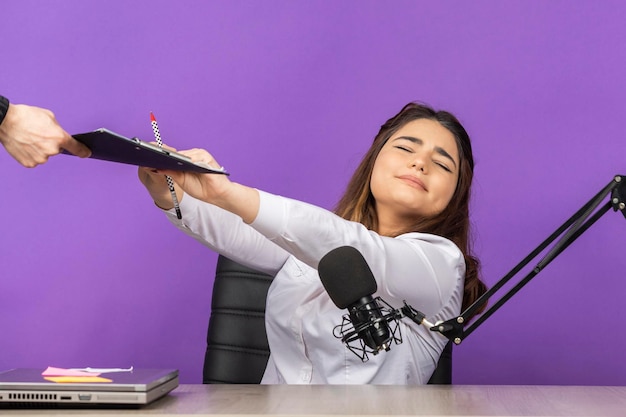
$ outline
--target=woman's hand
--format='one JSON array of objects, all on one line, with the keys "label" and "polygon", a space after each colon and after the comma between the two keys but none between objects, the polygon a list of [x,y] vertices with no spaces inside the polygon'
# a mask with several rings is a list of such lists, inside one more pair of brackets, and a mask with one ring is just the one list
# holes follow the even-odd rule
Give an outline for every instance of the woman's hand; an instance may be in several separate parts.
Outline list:
[{"label": "woman's hand", "polygon": [[[165,170],[151,172],[171,176],[184,192],[198,199],[222,208],[240,216],[246,223],[250,223],[257,217],[259,206],[259,195],[257,190],[230,181],[227,175],[208,173],[184,172],[178,171]],[[208,151],[200,149],[192,149],[190,150],[177,152],[188,157],[194,162],[202,162],[213,168],[217,169],[221,167]],[[155,188],[161,189],[161,184],[165,183],[164,178],[159,185],[155,185]],[[170,197],[168,208],[173,206]],[[144,183],[150,192],[151,187]],[[157,194],[162,197],[162,190]],[[167,185],[162,187],[167,191]],[[155,198],[155,204],[160,205]]]},{"label": "woman's hand", "polygon": [[[174,207],[170,191],[164,175],[153,168],[139,167],[138,170],[138,176],[140,181],[146,188],[157,206],[165,210],[168,210]],[[184,194],[181,188],[176,184],[174,184],[178,200],[181,202]],[[176,152],[176,149],[163,144],[163,148]],[[150,143],[156,145],[155,141]]]},{"label": "woman's hand", "polygon": [[[157,206],[162,209],[168,210],[174,207],[174,204],[164,175],[159,173],[154,168],[138,167],[138,176],[141,182],[146,188]],[[183,191],[175,183],[175,187],[178,200],[181,201],[183,197]]]},{"label": "woman's hand", "polygon": [[[173,171],[168,170],[166,171],[158,171],[162,174],[168,175],[188,194],[198,199],[212,204],[219,205],[220,200],[226,198],[225,196],[231,188],[233,184],[226,175],[218,174],[202,174],[204,173]],[[205,150],[201,149],[192,149],[177,152],[191,159],[192,162],[201,162],[215,169],[220,169],[220,166],[211,154]]]}]

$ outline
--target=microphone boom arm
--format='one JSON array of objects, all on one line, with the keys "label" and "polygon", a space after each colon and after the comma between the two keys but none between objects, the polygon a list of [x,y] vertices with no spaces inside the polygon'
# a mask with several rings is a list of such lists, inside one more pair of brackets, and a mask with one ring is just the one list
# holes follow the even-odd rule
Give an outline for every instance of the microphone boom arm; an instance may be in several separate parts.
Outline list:
[{"label": "microphone boom arm", "polygon": [[[457,317],[430,327],[431,331],[438,332],[458,345],[478,327],[540,272],[574,241],[587,230],[612,207],[614,211],[621,211],[626,219],[626,176],[616,175],[611,182],[599,192],[507,274]],[[529,273],[470,324],[468,320],[481,307],[501,288],[514,277],[529,263],[545,250],[558,236],[562,236]],[[610,192],[612,198],[594,213],[596,209]],[[403,307],[403,312],[408,313]]]}]

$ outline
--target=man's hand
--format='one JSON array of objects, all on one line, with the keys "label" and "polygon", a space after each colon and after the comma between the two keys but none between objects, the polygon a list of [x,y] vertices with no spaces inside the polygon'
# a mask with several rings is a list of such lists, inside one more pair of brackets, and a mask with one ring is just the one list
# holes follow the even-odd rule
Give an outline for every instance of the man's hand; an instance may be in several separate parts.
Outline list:
[{"label": "man's hand", "polygon": [[89,157],[92,153],[86,146],[72,138],[58,123],[53,113],[46,109],[26,105],[10,104],[4,120],[0,126],[0,141],[10,155],[25,167],[33,167],[45,163],[50,156],[56,155],[65,150],[80,157]]}]

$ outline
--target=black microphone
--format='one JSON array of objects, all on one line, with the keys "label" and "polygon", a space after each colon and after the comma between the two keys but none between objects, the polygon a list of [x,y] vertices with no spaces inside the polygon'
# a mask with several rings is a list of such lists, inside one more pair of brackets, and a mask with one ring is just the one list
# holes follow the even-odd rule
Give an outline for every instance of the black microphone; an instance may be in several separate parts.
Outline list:
[{"label": "black microphone", "polygon": [[[388,351],[393,335],[388,323],[393,317],[385,317],[386,309],[379,304],[380,298],[371,296],[377,291],[377,285],[370,268],[361,253],[355,248],[348,246],[344,246],[332,250],[320,260],[318,270],[321,281],[334,304],[341,309],[348,309],[349,317],[344,317],[344,323],[338,326],[342,341],[354,352],[349,343],[357,339],[361,340],[362,344],[361,349],[365,355],[364,361],[367,357],[366,352],[376,354],[383,350]],[[357,356],[363,356],[356,352]]]},{"label": "black microphone", "polygon": [[[322,283],[334,304],[341,309],[348,309],[348,315],[344,315],[342,324],[336,326],[333,331],[334,335],[346,344],[347,348],[357,355],[364,362],[368,360],[368,352],[377,355],[381,350],[389,351],[391,342],[398,344],[402,343],[402,337],[399,325],[399,319],[407,317],[417,324],[425,324],[433,330],[434,326],[425,319],[425,315],[404,302],[404,306],[400,310],[395,309],[379,297],[371,297],[377,290],[377,285],[370,268],[361,253],[353,247],[343,246],[328,252],[319,262],[318,271]],[[358,342],[360,346],[355,346],[353,342]]]}]

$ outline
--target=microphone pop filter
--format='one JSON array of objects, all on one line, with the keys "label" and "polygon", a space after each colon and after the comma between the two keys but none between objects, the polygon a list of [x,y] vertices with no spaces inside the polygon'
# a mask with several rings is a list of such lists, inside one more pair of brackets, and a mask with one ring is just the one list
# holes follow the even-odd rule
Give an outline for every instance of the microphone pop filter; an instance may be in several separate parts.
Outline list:
[{"label": "microphone pop filter", "polygon": [[322,283],[334,304],[341,309],[344,309],[358,301],[363,297],[370,296],[377,291],[377,285],[371,270],[363,256],[355,247],[343,246],[330,251],[320,261],[318,267],[318,272]]}]

